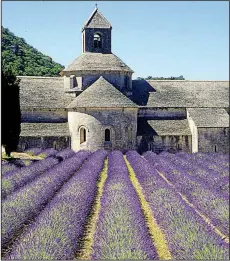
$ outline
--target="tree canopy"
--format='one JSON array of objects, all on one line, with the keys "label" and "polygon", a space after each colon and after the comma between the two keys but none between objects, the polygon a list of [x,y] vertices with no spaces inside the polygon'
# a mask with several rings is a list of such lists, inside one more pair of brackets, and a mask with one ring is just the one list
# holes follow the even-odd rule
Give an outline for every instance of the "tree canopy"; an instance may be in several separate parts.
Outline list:
[{"label": "tree canopy", "polygon": [[20,110],[19,93],[19,84],[20,80],[16,78],[16,76],[9,69],[6,73],[2,71],[1,76],[2,77],[1,96],[2,102],[1,100],[2,120],[1,119],[2,127],[2,144],[5,148],[5,153],[9,156],[11,151],[16,150],[19,139],[20,131],[21,114]]},{"label": "tree canopy", "polygon": [[182,75],[178,77],[172,77],[174,76],[168,77],[155,77],[149,76],[145,78],[139,77],[137,77],[137,80],[184,80],[186,79],[182,76],[184,75]]},{"label": "tree canopy", "polygon": [[64,66],[60,64],[53,61],[51,57],[43,54],[33,47],[26,43],[25,39],[15,36],[9,29],[2,27],[2,41],[1,39],[2,47],[2,68],[5,72],[11,70],[14,75],[19,76],[17,75],[24,76],[58,76],[62,69],[63,71]]}]

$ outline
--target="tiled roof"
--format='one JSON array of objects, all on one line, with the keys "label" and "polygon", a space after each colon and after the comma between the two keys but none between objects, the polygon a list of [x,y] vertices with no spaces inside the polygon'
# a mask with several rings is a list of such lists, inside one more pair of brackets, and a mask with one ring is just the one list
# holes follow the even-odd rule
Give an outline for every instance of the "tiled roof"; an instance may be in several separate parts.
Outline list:
[{"label": "tiled roof", "polygon": [[84,53],[83,53],[71,63],[68,67],[63,70],[63,72],[86,71],[90,71],[94,70],[99,71],[114,71],[129,72],[133,72],[122,60],[115,55],[111,53],[110,54],[98,53],[94,53],[86,52]]},{"label": "tiled roof", "polygon": [[154,129],[158,136],[159,135],[191,135],[191,133],[187,119],[183,120],[148,120],[149,125]]},{"label": "tiled roof", "polygon": [[134,80],[133,83],[133,101],[140,105],[150,107],[216,107],[220,107],[225,108],[229,107],[229,81],[177,81],[173,80],[169,81],[158,81],[154,80],[150,81]]},{"label": "tiled roof", "polygon": [[138,136],[147,135],[157,135],[161,136],[180,135],[191,135],[191,133],[187,119],[181,120],[153,120],[139,119],[138,122],[138,127],[137,134]]},{"label": "tiled roof", "polygon": [[23,76],[19,77],[17,77],[21,79],[20,84],[20,105],[21,109],[36,108],[48,108],[52,109],[57,108],[64,108],[74,99],[64,94],[64,82],[62,77],[43,77]]},{"label": "tiled roof", "polygon": [[189,115],[193,120],[194,121],[196,126],[199,127],[229,127],[229,115],[226,111],[225,109],[217,108],[188,108],[187,110],[189,114]]},{"label": "tiled roof", "polygon": [[90,86],[83,92],[73,100],[71,104],[67,106],[67,108],[88,107],[101,107],[105,108],[120,107],[130,107],[134,108],[139,107],[118,90],[111,84],[101,76],[101,77]]},{"label": "tiled roof", "polygon": [[95,8],[95,9],[85,24],[83,28],[83,29],[86,28],[112,28],[112,27],[105,17],[99,12],[97,8]]},{"label": "tiled roof", "polygon": [[36,136],[40,137],[57,136],[70,136],[69,130],[68,123],[21,123],[21,131],[20,136],[24,136],[28,137],[30,136],[34,137]]}]

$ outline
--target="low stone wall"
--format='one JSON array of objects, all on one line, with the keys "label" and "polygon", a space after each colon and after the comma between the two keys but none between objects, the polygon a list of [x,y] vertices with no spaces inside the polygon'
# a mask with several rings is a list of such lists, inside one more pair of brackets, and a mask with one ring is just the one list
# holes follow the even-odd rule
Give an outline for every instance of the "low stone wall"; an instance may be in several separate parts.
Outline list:
[{"label": "low stone wall", "polygon": [[173,119],[177,120],[186,119],[187,117],[186,108],[156,108],[140,107],[138,111],[138,118],[143,118],[156,120],[161,119],[167,120],[168,119]]},{"label": "low stone wall", "polygon": [[30,148],[36,148],[34,147],[45,149],[49,148],[53,148],[57,150],[61,150],[66,148],[70,148],[70,137],[67,136],[65,137],[26,137],[24,136],[19,138],[18,151],[23,151]]},{"label": "low stone wall", "polygon": [[174,153],[180,151],[182,151],[190,153],[192,152],[192,136],[190,135],[171,135],[169,136],[138,136],[137,139],[137,149],[139,153],[142,153],[148,151],[152,151],[156,153],[161,153],[159,152],[165,151]]},{"label": "low stone wall", "polygon": [[216,152],[229,153],[229,128],[202,128],[198,127],[198,151],[201,152]]}]

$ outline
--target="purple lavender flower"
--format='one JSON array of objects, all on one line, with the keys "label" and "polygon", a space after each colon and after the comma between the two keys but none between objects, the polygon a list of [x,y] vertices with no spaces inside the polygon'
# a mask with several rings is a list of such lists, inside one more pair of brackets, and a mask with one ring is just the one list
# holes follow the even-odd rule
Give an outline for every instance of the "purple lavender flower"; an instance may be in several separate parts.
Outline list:
[{"label": "purple lavender flower", "polygon": [[10,172],[16,169],[20,169],[20,167],[19,167],[14,164],[10,163],[5,163],[7,164],[3,164],[1,167],[1,172],[4,177],[8,171],[9,172]]},{"label": "purple lavender flower", "polygon": [[[48,205],[40,214],[35,221],[32,226],[25,231],[13,246],[11,252],[5,259],[45,259],[62,260],[73,259],[75,254],[79,247],[79,240],[83,234],[83,230],[87,217],[90,212],[95,195],[97,190],[96,183],[104,164],[104,160],[108,153],[104,151],[98,151],[93,153],[78,172],[65,184]],[[76,156],[61,162],[63,171],[62,175],[66,173],[63,167],[67,165],[76,166],[80,156],[76,154]],[[57,174],[55,171],[55,177]]]},{"label": "purple lavender flower", "polygon": [[[168,180],[173,183],[176,189],[187,197],[189,201],[195,205],[197,209],[211,219],[212,223],[218,227],[226,236],[229,232],[229,196],[217,192],[211,188],[204,182],[200,180],[195,177],[191,176],[182,168],[175,167],[170,161],[163,159],[160,164],[156,165],[155,163],[154,167],[165,175]],[[150,155],[145,159],[149,160]],[[162,157],[160,155],[160,160]]]},{"label": "purple lavender flower", "polygon": [[94,241],[92,257],[94,259],[120,259],[155,259],[157,255],[146,227],[145,220],[136,192],[129,178],[129,174],[122,153],[118,151],[114,151],[109,154],[108,159],[108,177],[104,187],[104,191],[101,200],[101,206],[99,215],[99,219],[96,226],[96,231],[94,237]]},{"label": "purple lavender flower", "polygon": [[22,168],[18,170],[14,170],[6,173],[2,179],[2,198],[5,198],[13,192],[22,187],[33,180],[33,179],[37,177],[55,165],[59,163],[58,159],[52,158],[51,157],[46,159],[38,161],[26,167]]},{"label": "purple lavender flower", "polygon": [[196,212],[184,202],[174,189],[165,182],[160,176],[154,167],[136,152],[132,151],[126,153],[127,158],[132,166],[139,181],[143,189],[143,193],[151,208],[154,214],[154,216],[158,224],[163,230],[166,236],[170,251],[174,259],[228,259],[229,255],[228,245],[223,242],[218,235],[213,232],[210,228]]},{"label": "purple lavender flower", "polygon": [[31,148],[26,150],[23,152],[33,155],[37,155],[42,152],[42,149],[40,148]]},{"label": "purple lavender flower", "polygon": [[61,151],[57,153],[55,157],[59,159],[59,160],[63,160],[73,156],[74,154],[75,156],[75,153],[72,149],[68,148],[67,149],[61,150]]},{"label": "purple lavender flower", "polygon": [[5,200],[2,201],[2,244],[6,244],[10,240],[13,238],[14,234],[22,228],[24,223],[32,218],[36,217],[48,202],[68,179],[79,169],[85,160],[91,154],[88,152],[81,152],[70,158],[65,160],[44,173],[33,181],[12,194]]},{"label": "purple lavender flower", "polygon": [[58,152],[58,151],[52,148],[47,149],[43,150],[38,154],[36,155],[44,158],[46,158],[51,156],[55,156]]}]

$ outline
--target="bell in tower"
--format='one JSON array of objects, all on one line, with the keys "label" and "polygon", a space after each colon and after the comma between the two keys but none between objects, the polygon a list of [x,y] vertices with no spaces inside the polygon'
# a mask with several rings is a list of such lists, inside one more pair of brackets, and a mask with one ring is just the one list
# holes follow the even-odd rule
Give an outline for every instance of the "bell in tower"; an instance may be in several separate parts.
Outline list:
[{"label": "bell in tower", "polygon": [[82,30],[83,42],[83,53],[87,52],[100,53],[111,53],[111,35],[112,27],[108,21],[106,19],[98,10],[97,5],[96,7],[84,26]]}]

